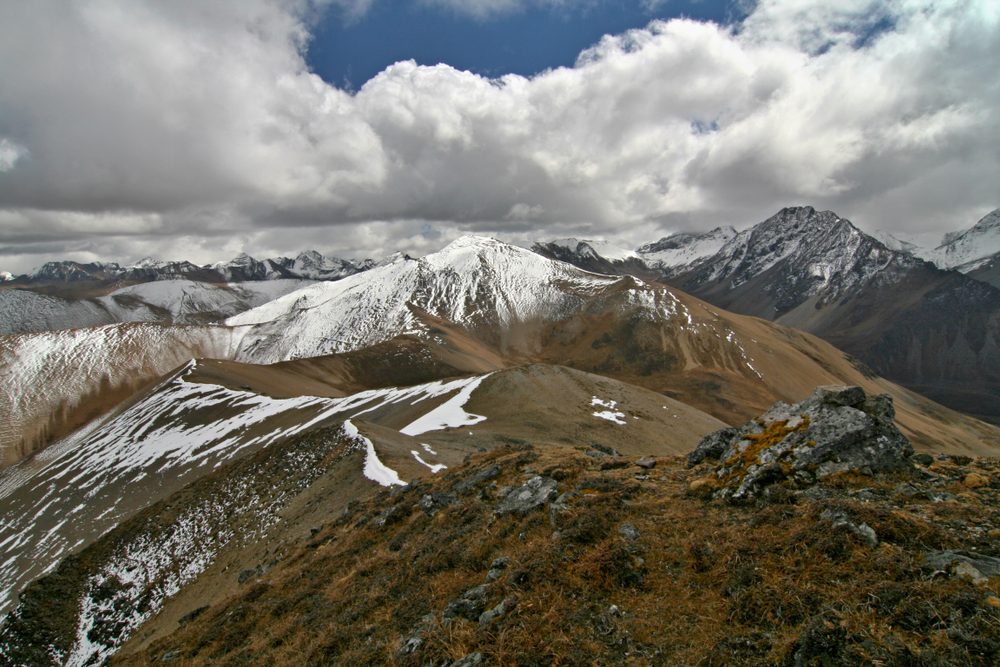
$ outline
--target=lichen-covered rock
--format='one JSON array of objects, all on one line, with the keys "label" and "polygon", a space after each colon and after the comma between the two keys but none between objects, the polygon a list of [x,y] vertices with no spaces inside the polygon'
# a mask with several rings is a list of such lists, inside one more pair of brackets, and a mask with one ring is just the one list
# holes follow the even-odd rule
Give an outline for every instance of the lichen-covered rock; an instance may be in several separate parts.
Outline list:
[{"label": "lichen-covered rock", "polygon": [[551,478],[539,476],[534,476],[523,485],[508,490],[495,509],[496,515],[515,514],[524,514],[548,502],[557,495],[557,481]]},{"label": "lichen-covered rock", "polygon": [[833,474],[850,471],[868,474],[875,472],[910,468],[913,449],[909,442],[895,426],[892,400],[888,395],[869,396],[859,387],[830,387],[818,387],[807,399],[793,406],[779,401],[760,417],[737,428],[726,428],[705,437],[688,457],[689,467],[710,459],[718,462],[714,472],[719,487],[711,495],[737,501],[753,499],[766,487],[776,482],[787,480],[802,487]]}]

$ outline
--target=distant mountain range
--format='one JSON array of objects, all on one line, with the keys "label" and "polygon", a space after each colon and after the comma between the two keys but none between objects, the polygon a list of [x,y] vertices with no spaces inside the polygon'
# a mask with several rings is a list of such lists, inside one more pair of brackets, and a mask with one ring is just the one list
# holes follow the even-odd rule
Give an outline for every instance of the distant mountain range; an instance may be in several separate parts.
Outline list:
[{"label": "distant mountain range", "polygon": [[[534,244],[534,253],[601,275],[631,275],[647,281],[664,281],[722,308],[767,319],[819,335],[863,361],[875,371],[957,409],[1000,423],[1000,290],[993,286],[1000,268],[1000,210],[990,213],[965,232],[951,234],[936,248],[927,250],[887,234],[868,235],[834,212],[794,206],[742,231],[723,226],[704,233],[678,233],[628,251],[607,242],[571,238]],[[126,322],[178,324],[247,324],[261,315],[244,312],[263,305],[273,311],[295,303],[293,310],[265,325],[259,322],[241,345],[254,347],[260,360],[338,352],[348,343],[412,320],[411,307],[426,307],[426,299],[452,300],[452,286],[415,288],[426,281],[427,261],[398,256],[380,263],[392,267],[385,288],[413,289],[419,298],[397,314],[370,310],[385,301],[384,295],[359,297],[351,281],[331,287],[313,282],[341,280],[378,266],[373,260],[354,262],[307,251],[293,257],[258,260],[243,253],[231,261],[201,266],[186,261],[166,262],[144,260],[128,267],[113,263],[50,262],[30,275],[13,278],[0,293],[0,334],[27,333]],[[500,300],[486,309],[497,314],[518,306]],[[462,303],[474,303],[482,294],[466,294]],[[308,327],[296,336],[288,335],[289,327]]]},{"label": "distant mountain range", "polygon": [[355,261],[325,256],[314,250],[300,252],[295,258],[281,257],[258,260],[243,252],[230,261],[206,265],[197,265],[188,261],[162,261],[146,258],[132,265],[124,266],[114,262],[81,263],[72,261],[60,261],[48,262],[31,273],[15,276],[8,274],[7,282],[32,286],[74,283],[126,284],[176,279],[221,283],[286,279],[335,280],[371,268],[376,263],[372,260]]},{"label": "distant mountain range", "polygon": [[[930,253],[900,242],[894,249],[830,211],[817,211],[810,207],[792,207],[738,233],[732,228],[719,228],[703,234],[678,233],[637,249],[646,269],[657,269],[660,278],[719,307],[775,321],[819,335],[865,362],[877,372],[955,408],[1000,423],[1000,291],[988,282],[997,272],[1000,243],[1000,211],[995,211],[964,232],[949,236],[946,242]],[[595,258],[593,247],[583,242],[585,252],[555,252],[549,244],[536,244],[536,250],[588,269],[600,265],[605,272],[632,273],[631,260]],[[936,261],[942,268],[918,256],[920,252]]]}]

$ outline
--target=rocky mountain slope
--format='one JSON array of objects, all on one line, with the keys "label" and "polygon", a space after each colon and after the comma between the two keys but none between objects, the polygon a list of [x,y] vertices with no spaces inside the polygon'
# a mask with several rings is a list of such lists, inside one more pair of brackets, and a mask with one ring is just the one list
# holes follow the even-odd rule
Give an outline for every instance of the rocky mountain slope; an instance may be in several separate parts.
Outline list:
[{"label": "rocky mountain slope", "polygon": [[652,276],[644,260],[635,252],[616,247],[606,242],[570,238],[544,242],[538,242],[532,245],[531,250],[547,258],[568,263],[585,270],[606,275],[622,275],[626,274],[642,277]]},{"label": "rocky mountain slope", "polygon": [[[765,491],[749,499],[709,500],[715,489],[705,478],[728,482],[727,461],[704,460],[688,469],[682,456],[629,454],[558,443],[495,442],[448,469],[367,494],[357,494],[368,436],[348,422],[272,444],[267,450],[229,463],[133,517],[29,587],[0,632],[0,655],[13,663],[75,665],[110,657],[112,664],[232,664],[263,661],[273,664],[527,664],[564,662],[736,665],[773,664],[993,664],[1000,654],[995,628],[1000,619],[1000,528],[995,515],[1000,471],[995,460],[910,455],[906,447],[879,450],[893,465],[880,468],[863,457],[877,432],[839,440],[837,422],[858,400],[879,415],[891,414],[891,404],[850,389],[826,392],[807,406],[776,406],[771,412],[796,413],[824,451],[859,453],[831,476],[770,478]],[[754,441],[753,457],[768,458],[785,441],[764,431]],[[764,419],[794,434],[799,425]]]},{"label": "rocky mountain slope", "polygon": [[[8,611],[16,594],[30,581],[51,568],[66,554],[86,545],[149,505],[227,463],[347,418],[346,427],[365,452],[364,465],[356,474],[380,485],[402,484],[400,473],[410,479],[422,471],[433,474],[457,464],[471,451],[529,437],[535,442],[582,442],[599,457],[610,451],[636,452],[636,443],[657,441],[650,451],[668,453],[687,450],[704,431],[721,426],[721,422],[687,406],[654,393],[603,378],[556,367],[534,366],[413,386],[372,389],[336,398],[305,396],[281,399],[198,381],[199,365],[193,362],[126,409],[46,449],[41,455],[0,472],[0,528],[6,538],[0,544],[0,613]],[[551,405],[544,397],[557,390],[560,402]],[[206,567],[212,559],[201,555],[195,559]]]},{"label": "rocky mountain slope", "polygon": [[0,336],[0,434],[0,468],[16,462],[81,427],[86,425],[191,359],[204,357],[227,358],[232,356],[236,346],[231,330],[223,327],[188,327],[141,324],[122,324],[101,327],[12,336]]},{"label": "rocky mountain slope", "polygon": [[952,407],[995,422],[1000,421],[996,396],[1000,394],[1000,290],[952,271],[941,271],[928,263],[890,249],[831,212],[819,212],[809,207],[787,208],[771,218],[737,235],[697,268],[677,276],[671,281],[686,291],[726,309],[763,317],[819,335],[860,359],[881,374]]},{"label": "rocky mountain slope", "polygon": [[[412,333],[425,347],[415,352],[445,359],[445,366],[465,372],[480,372],[530,362],[559,364],[612,377],[664,393],[729,422],[740,421],[777,399],[789,400],[819,383],[880,383],[868,371],[833,348],[795,332],[719,311],[678,291],[629,277],[598,276],[494,240],[469,238],[420,260],[405,259],[337,282],[312,285],[229,320],[230,327],[121,327],[2,338],[7,403],[18,416],[2,435],[8,462],[61,434],[113,405],[141,384],[195,356],[265,363],[302,357],[302,370],[311,373],[305,360],[335,350],[358,350]],[[901,418],[911,437],[949,447],[979,448],[989,434],[980,423],[962,418],[887,383],[880,391],[889,391],[901,402]],[[319,361],[312,376],[321,377],[330,370]],[[411,381],[444,377],[424,374]],[[186,343],[160,343],[173,337]]]}]

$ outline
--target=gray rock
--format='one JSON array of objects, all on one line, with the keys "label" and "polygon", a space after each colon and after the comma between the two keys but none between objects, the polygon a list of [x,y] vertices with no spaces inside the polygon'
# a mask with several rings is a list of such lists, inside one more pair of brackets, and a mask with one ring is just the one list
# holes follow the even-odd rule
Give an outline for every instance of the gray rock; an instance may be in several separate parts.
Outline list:
[{"label": "gray rock", "polygon": [[624,523],[619,526],[618,531],[623,538],[630,541],[638,540],[640,536],[638,529],[630,523]]},{"label": "gray rock", "polygon": [[491,564],[486,576],[486,582],[489,583],[495,581],[501,577],[503,572],[509,567],[510,561],[510,557],[497,557]]},{"label": "gray rock", "polygon": [[405,640],[398,651],[398,655],[403,656],[409,655],[415,652],[423,645],[424,641],[422,637],[418,635],[414,635]]},{"label": "gray rock", "polygon": [[238,583],[243,584],[258,573],[256,569],[244,569],[239,572],[238,578]]},{"label": "gray rock", "polygon": [[695,450],[690,453],[687,458],[687,463],[688,467],[692,467],[700,463],[706,459],[719,459],[727,448],[733,437],[739,435],[739,429],[732,427],[727,427],[712,433],[704,437],[699,443]]},{"label": "gray rock", "polygon": [[451,663],[449,667],[478,667],[483,664],[484,660],[482,654],[478,652],[475,652],[467,655]]},{"label": "gray rock", "polygon": [[401,657],[415,653],[424,643],[424,636],[431,628],[435,620],[434,614],[426,614],[421,620],[411,636],[403,641],[397,653]]},{"label": "gray rock", "polygon": [[869,526],[865,523],[853,523],[844,512],[837,510],[828,510],[821,512],[820,518],[831,522],[834,529],[845,529],[853,534],[857,536],[871,548],[877,547],[879,542],[876,532]]},{"label": "gray rock", "polygon": [[934,460],[932,456],[928,454],[924,453],[915,453],[911,458],[914,462],[925,467],[933,464]]},{"label": "gray rock", "polygon": [[650,469],[655,468],[657,462],[654,457],[643,457],[635,461],[635,465],[645,469]]},{"label": "gray rock", "polygon": [[516,604],[515,599],[507,597],[503,599],[498,605],[484,612],[480,615],[478,620],[480,626],[489,625],[506,614],[513,609]]},{"label": "gray rock", "polygon": [[454,487],[455,491],[462,493],[466,493],[471,491],[478,487],[484,482],[499,476],[501,472],[499,465],[493,465],[475,472],[459,482]]},{"label": "gray rock", "polygon": [[728,482],[713,495],[737,501],[755,498],[769,485],[786,479],[801,487],[834,474],[851,471],[869,474],[876,472],[911,468],[912,446],[892,422],[894,411],[890,396],[867,396],[860,387],[819,387],[805,400],[793,406],[779,401],[760,417],[737,428],[726,428],[705,437],[688,457],[689,466],[708,460],[717,460],[715,474]]},{"label": "gray rock", "polygon": [[557,481],[551,478],[539,476],[535,476],[523,485],[509,489],[503,496],[495,509],[495,513],[500,516],[508,514],[525,514],[545,504],[555,497],[557,493]]},{"label": "gray rock", "polygon": [[455,600],[448,604],[443,613],[443,619],[448,620],[460,617],[475,621],[485,609],[488,590],[486,585],[479,585],[468,590]]},{"label": "gray rock", "polygon": [[167,663],[171,663],[176,661],[180,656],[180,651],[176,650],[172,650],[164,653],[161,658],[161,662]]},{"label": "gray rock", "polygon": [[439,510],[456,502],[456,497],[449,494],[434,493],[436,494],[425,494],[418,503],[418,507],[422,510],[429,516],[434,516]]},{"label": "gray rock", "polygon": [[[956,576],[965,575],[979,582],[980,577],[984,579],[989,577],[1000,576],[1000,558],[946,550],[941,551],[931,551],[923,554],[924,563],[935,570],[950,573]],[[969,568],[973,569],[979,576],[977,577]]]}]

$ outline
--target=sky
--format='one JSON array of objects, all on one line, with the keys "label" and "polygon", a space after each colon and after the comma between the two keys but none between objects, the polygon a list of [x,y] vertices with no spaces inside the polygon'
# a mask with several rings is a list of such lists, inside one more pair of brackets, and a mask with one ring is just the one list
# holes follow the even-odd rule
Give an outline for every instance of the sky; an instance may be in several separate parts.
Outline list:
[{"label": "sky", "polygon": [[105,0],[0,2],[0,270],[21,273],[52,259],[133,261],[146,256],[210,263],[245,251],[263,258],[312,248],[345,257],[382,257],[397,250],[423,255],[468,232],[517,242],[567,237],[604,238],[629,248],[675,232],[755,224],[787,205],[807,204],[835,211],[861,227],[932,237],[969,226],[1000,204],[1000,3],[992,0],[530,0]]}]

